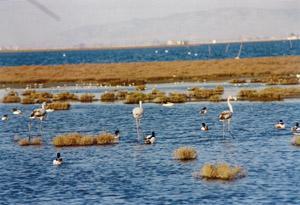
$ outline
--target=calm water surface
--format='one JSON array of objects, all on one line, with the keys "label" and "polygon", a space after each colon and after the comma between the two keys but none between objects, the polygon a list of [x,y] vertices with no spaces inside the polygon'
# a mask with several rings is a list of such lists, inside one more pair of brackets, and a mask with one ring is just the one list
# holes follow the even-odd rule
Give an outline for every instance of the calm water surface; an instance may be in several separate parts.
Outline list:
[{"label": "calm water surface", "polygon": [[[221,43],[223,44],[200,45],[195,46],[173,47],[145,48],[121,49],[97,50],[80,50],[58,51],[25,52],[0,52],[0,66],[42,65],[80,64],[87,63],[114,63],[137,62],[150,62],[169,61],[192,60],[200,60],[219,59],[234,58],[238,55],[240,48],[240,43]],[[241,58],[263,57],[280,56],[291,56],[300,55],[300,40],[295,40],[291,41],[254,42],[243,43],[240,55]]]},{"label": "calm water surface", "polygon": [[[291,135],[290,128],[296,121],[300,121],[299,100],[285,102],[263,103],[235,102],[233,106],[234,110],[232,126],[235,139],[228,136],[222,139],[222,125],[217,119],[218,114],[227,108],[227,103],[187,103],[168,108],[153,104],[144,104],[145,113],[142,123],[144,133],[149,134],[153,129],[157,134],[157,144],[148,146],[137,143],[135,126],[131,112],[135,105],[111,104],[74,104],[71,110],[49,113],[48,120],[44,123],[43,136],[44,145],[40,147],[20,147],[13,142],[13,137],[17,135],[25,137],[27,132],[28,115],[35,105],[16,105],[24,111],[24,116],[10,116],[10,120],[6,122],[0,122],[0,161],[1,165],[0,174],[0,196],[2,204],[64,204],[68,203],[77,204],[233,204],[299,204],[300,158],[300,149],[290,144]],[[78,131],[82,133],[95,134],[105,130],[112,132],[118,128],[121,132],[121,140],[119,144],[112,146],[102,146],[67,148],[54,148],[51,143],[52,138],[59,134]],[[198,171],[205,162],[224,162],[244,166],[248,173],[247,177],[231,182],[209,182],[194,178],[192,174]],[[194,161],[183,163],[172,159],[172,151],[181,146],[192,146],[198,150],[198,159]],[[201,121],[198,111],[204,106],[208,106],[209,112],[205,119],[210,128],[210,132],[204,133],[199,130]],[[51,165],[57,151],[61,152],[65,162],[62,166],[58,167]],[[287,124],[287,130],[275,130],[274,123],[280,119],[284,120]],[[0,104],[0,114],[8,113],[15,105],[6,105]],[[34,133],[38,134],[38,123],[34,123]]]}]

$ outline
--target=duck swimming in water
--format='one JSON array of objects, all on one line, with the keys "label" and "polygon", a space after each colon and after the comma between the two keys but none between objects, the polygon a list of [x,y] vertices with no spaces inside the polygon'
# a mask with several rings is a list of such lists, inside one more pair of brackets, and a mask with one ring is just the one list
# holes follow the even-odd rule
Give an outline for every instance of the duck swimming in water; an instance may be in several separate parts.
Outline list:
[{"label": "duck swimming in water", "polygon": [[115,132],[115,140],[119,140],[120,138],[120,131],[117,129]]},{"label": "duck swimming in water", "polygon": [[291,130],[293,133],[298,132],[300,132],[300,127],[298,121],[297,123],[296,121],[295,126],[292,127]]},{"label": "duck swimming in water", "polygon": [[8,115],[3,115],[1,119],[3,121],[7,121],[9,119]]},{"label": "duck swimming in water", "polygon": [[201,130],[204,131],[208,131],[208,126],[204,123],[202,123]]},{"label": "duck swimming in water", "polygon": [[57,155],[56,159],[53,160],[53,165],[61,165],[63,161],[63,159],[61,157],[60,153],[57,153]]},{"label": "duck swimming in water", "polygon": [[285,124],[282,120],[278,120],[280,121],[276,124],[275,123],[275,128],[280,129],[285,129]]},{"label": "duck swimming in water", "polygon": [[20,109],[14,108],[13,107],[12,112],[14,115],[18,115],[22,114],[22,111]]},{"label": "duck swimming in water", "polygon": [[152,134],[145,137],[144,139],[144,143],[147,144],[153,144],[156,140],[155,132],[153,131],[152,130]]}]

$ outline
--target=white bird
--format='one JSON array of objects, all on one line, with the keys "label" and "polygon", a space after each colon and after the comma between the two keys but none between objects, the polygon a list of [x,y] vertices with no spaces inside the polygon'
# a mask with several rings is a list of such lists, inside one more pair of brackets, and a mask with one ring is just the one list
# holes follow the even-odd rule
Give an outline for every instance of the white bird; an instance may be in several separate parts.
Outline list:
[{"label": "white bird", "polygon": [[163,103],[162,106],[166,107],[170,107],[174,106],[174,103],[168,102],[167,103]]},{"label": "white bird", "polygon": [[153,144],[156,140],[155,132],[153,130],[151,134],[151,135],[146,136],[144,139],[144,143],[147,144]]},{"label": "white bird", "polygon": [[201,130],[204,131],[208,131],[209,130],[207,125],[204,123],[202,123]]},{"label": "white bird", "polygon": [[22,114],[22,111],[20,109],[14,108],[13,107],[12,112],[14,115],[18,115]]},{"label": "white bird", "polygon": [[60,155],[60,153],[57,153],[57,155],[56,159],[53,160],[53,165],[61,165],[63,161],[63,160]]},{"label": "white bird", "polygon": [[300,127],[298,121],[297,123],[296,121],[295,126],[292,127],[291,130],[293,133],[296,132],[300,132]]},{"label": "white bird", "polygon": [[43,102],[41,108],[34,109],[31,114],[30,116],[29,129],[29,141],[30,139],[31,124],[31,120],[35,119],[39,119],[40,121],[40,133],[42,133],[42,122],[45,118],[46,120],[47,115],[46,108],[46,102]]},{"label": "white bird", "polygon": [[7,121],[9,119],[8,115],[3,115],[1,119],[3,121]]},{"label": "white bird", "polygon": [[120,131],[118,129],[115,131],[115,135],[114,138],[117,142],[120,138]]},{"label": "white bird", "polygon": [[54,109],[51,109],[50,108],[46,109],[46,111],[47,113],[52,112],[54,112]]},{"label": "white bird", "polygon": [[141,126],[140,128],[140,123],[141,119],[143,116],[144,110],[142,106],[142,101],[139,101],[139,107],[135,107],[132,112],[133,116],[134,117],[136,121],[136,125],[138,137],[138,141],[140,137]]},{"label": "white bird", "polygon": [[227,102],[229,109],[230,110],[224,111],[219,115],[219,120],[223,122],[223,137],[225,133],[225,122],[227,122],[228,130],[229,132],[230,130],[230,122],[233,114],[233,110],[232,106],[230,102],[230,100],[235,100],[236,102],[237,98],[235,97],[230,96],[227,98]]},{"label": "white bird", "polygon": [[280,129],[285,129],[285,124],[282,120],[278,120],[280,121],[276,124],[275,123],[275,128]]}]

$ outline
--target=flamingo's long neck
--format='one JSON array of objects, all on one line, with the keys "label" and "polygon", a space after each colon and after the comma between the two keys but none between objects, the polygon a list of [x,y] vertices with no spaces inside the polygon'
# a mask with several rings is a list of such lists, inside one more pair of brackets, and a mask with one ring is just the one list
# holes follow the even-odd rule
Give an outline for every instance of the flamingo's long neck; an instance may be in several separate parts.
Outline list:
[{"label": "flamingo's long neck", "polygon": [[228,98],[227,101],[230,112],[234,113],[233,112],[233,108],[230,102],[230,98]]},{"label": "flamingo's long neck", "polygon": [[142,107],[142,101],[139,101],[139,105],[141,109]]}]

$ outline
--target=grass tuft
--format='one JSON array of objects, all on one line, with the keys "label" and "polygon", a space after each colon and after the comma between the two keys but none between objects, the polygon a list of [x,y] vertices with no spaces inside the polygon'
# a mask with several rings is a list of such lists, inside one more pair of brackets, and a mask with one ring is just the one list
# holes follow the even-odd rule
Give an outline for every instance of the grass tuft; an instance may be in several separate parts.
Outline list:
[{"label": "grass tuft", "polygon": [[71,106],[69,103],[65,102],[52,102],[54,103],[47,104],[46,109],[61,110],[69,110]]},{"label": "grass tuft", "polygon": [[93,102],[95,99],[94,100],[95,96],[96,95],[91,94],[85,94],[81,95],[79,100],[81,101],[79,102],[88,103]]},{"label": "grass tuft", "polygon": [[17,103],[21,102],[21,98],[20,98],[18,93],[14,91],[9,91],[11,92],[7,93],[6,97],[5,95],[2,101],[4,103]]},{"label": "grass tuft", "polygon": [[190,147],[181,147],[177,149],[173,152],[173,155],[174,159],[179,160],[193,160],[197,158],[197,152],[194,148]]},{"label": "grass tuft", "polygon": [[243,177],[245,176],[245,172],[244,169],[238,166],[232,166],[225,163],[222,163],[218,164],[204,164],[200,171],[200,177],[211,180],[228,180],[228,181]]},{"label": "grass tuft", "polygon": [[111,92],[107,92],[107,93],[102,94],[100,100],[103,102],[113,102],[117,99],[116,98],[115,94]]},{"label": "grass tuft", "polygon": [[31,138],[30,142],[28,138],[26,138],[20,139],[18,142],[19,145],[22,146],[38,145],[42,145],[42,139],[38,137],[36,138]]}]

